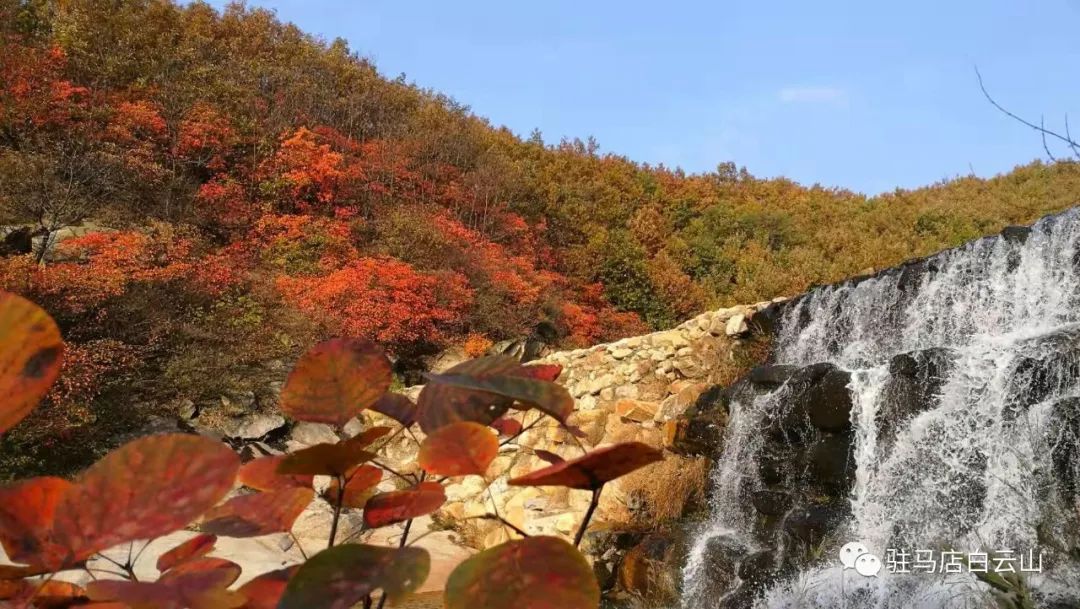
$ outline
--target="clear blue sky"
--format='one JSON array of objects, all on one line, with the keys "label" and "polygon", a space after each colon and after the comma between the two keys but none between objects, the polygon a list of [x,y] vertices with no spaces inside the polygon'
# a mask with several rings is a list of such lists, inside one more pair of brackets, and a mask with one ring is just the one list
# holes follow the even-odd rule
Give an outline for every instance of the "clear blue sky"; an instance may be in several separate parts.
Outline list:
[{"label": "clear blue sky", "polygon": [[1075,115],[1075,135],[1080,134],[1080,0],[916,0],[897,2],[820,0],[679,0],[664,2],[573,0],[522,2],[515,0],[258,0],[248,3],[276,9],[280,17],[326,39],[344,37],[355,51],[374,60],[382,73],[445,92],[495,123],[524,135],[538,127],[550,144],[564,137],[596,137],[602,148],[644,162],[704,172],[729,159],[760,176],[787,176],[800,182],[840,186],[871,193],[925,184],[960,174],[992,175],[1044,155],[1037,135],[999,114],[980,96],[972,67],[978,64],[992,93],[1011,110],[1058,126],[1067,111]]}]

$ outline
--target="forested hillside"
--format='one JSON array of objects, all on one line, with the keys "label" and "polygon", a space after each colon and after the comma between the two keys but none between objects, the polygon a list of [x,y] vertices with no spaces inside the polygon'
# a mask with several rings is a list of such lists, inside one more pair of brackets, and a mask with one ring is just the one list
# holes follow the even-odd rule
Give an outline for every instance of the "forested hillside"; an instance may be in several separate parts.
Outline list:
[{"label": "forested hillside", "polygon": [[[340,333],[371,338],[385,345],[404,367],[452,345],[478,354],[494,341],[533,334],[558,345],[581,345],[664,327],[709,307],[763,300],[919,256],[1073,205],[1080,196],[1080,164],[1033,164],[991,180],[967,178],[872,198],[851,192],[755,178],[729,162],[702,176],[646,165],[599,151],[592,140],[545,143],[539,133],[523,140],[440,94],[384,77],[343,42],[316,40],[264,10],[233,6],[220,13],[200,2],[183,5],[164,0],[0,0],[0,223],[7,232],[25,226],[37,237],[38,249],[26,255],[13,245],[0,261],[0,287],[39,301],[59,322],[71,347],[62,378],[45,406],[4,439],[0,449],[26,467],[78,429],[123,429],[149,409],[182,397],[197,399],[243,388],[248,369],[268,360],[292,358],[317,338]],[[71,227],[99,227],[46,251],[42,247]]]}]

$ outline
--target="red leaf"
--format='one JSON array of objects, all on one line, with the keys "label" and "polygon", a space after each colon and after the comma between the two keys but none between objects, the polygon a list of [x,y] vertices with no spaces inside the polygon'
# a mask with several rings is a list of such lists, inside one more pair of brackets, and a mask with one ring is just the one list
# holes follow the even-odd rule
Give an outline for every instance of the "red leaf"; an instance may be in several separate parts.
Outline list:
[{"label": "red leaf", "polygon": [[559,538],[542,536],[510,541],[476,554],[458,565],[447,580],[444,596],[445,609],[518,609],[524,607],[531,609],[596,609],[600,601],[600,591],[591,566],[576,548]]},{"label": "red leaf", "polygon": [[297,565],[269,572],[256,577],[239,588],[238,592],[244,596],[246,601],[242,609],[276,609],[290,579],[300,567]]},{"label": "red leaf", "polygon": [[286,488],[274,491],[237,496],[207,512],[200,527],[203,531],[226,537],[252,537],[290,531],[295,521],[311,502],[314,497],[314,491],[309,488]]},{"label": "red leaf", "polygon": [[376,427],[367,430],[353,438],[335,444],[323,443],[300,450],[285,457],[278,466],[277,474],[308,475],[324,475],[337,476],[344,475],[357,465],[374,459],[378,455],[366,450],[367,446],[391,430],[387,427]]},{"label": "red leaf", "polygon": [[57,540],[70,550],[69,563],[84,559],[94,553],[129,541],[155,538],[182,528],[218,502],[231,490],[239,465],[238,456],[224,444],[194,435],[173,434],[144,437],[133,441],[110,453],[86,471],[64,496],[57,508],[55,526]]},{"label": "red leaf", "polygon": [[302,356],[290,374],[281,395],[281,410],[293,418],[302,421],[327,423],[340,426],[376,402],[390,387],[392,376],[391,365],[382,350],[372,344],[362,340],[339,338],[319,343]]},{"label": "red leaf", "polygon": [[[417,421],[424,432],[429,434],[440,427],[459,421],[471,421],[486,425],[500,417],[506,412],[513,400],[489,392],[465,388],[445,383],[429,382],[420,393],[417,405]],[[446,371],[446,375],[469,375],[480,378],[507,374],[519,368],[519,364],[514,358],[506,356],[490,356],[464,362],[453,367]]]},{"label": "red leaf", "polygon": [[419,450],[418,461],[419,466],[430,474],[448,476],[455,476],[475,474],[482,475],[497,455],[499,447],[496,435],[487,427],[473,422],[458,422],[441,427],[426,437]]},{"label": "red leaf", "polygon": [[533,451],[535,456],[550,464],[557,464],[564,463],[565,459],[558,455],[549,451],[541,449],[534,449]]},{"label": "red leaf", "polygon": [[523,428],[522,423],[514,419],[503,417],[491,423],[491,427],[497,430],[500,436],[511,437],[521,432]]},{"label": "red leaf", "polygon": [[164,572],[181,563],[205,556],[213,549],[217,539],[216,535],[200,534],[180,544],[159,556],[155,566],[159,572]]},{"label": "red leaf", "polygon": [[390,548],[357,544],[344,544],[320,552],[302,565],[289,581],[277,609],[346,609],[355,605],[377,589],[382,589],[391,601],[396,601],[421,586],[427,578],[430,571],[430,557],[426,550],[418,548]]},{"label": "red leaf", "polygon": [[239,565],[229,560],[213,557],[203,557],[181,563],[161,575],[158,582],[181,582],[187,580],[193,580],[196,576],[213,582],[214,586],[226,588],[238,579],[242,571]]},{"label": "red leaf", "polygon": [[53,527],[56,508],[62,497],[72,486],[67,480],[51,477],[40,477],[28,479],[0,489],[0,542],[10,560],[22,563],[56,566],[62,562],[67,550],[53,541]]},{"label": "red leaf", "polygon": [[555,464],[543,469],[510,480],[508,484],[516,486],[561,486],[578,489],[595,490],[607,482],[663,459],[661,451],[639,442],[629,442],[601,448],[576,459]]},{"label": "red leaf", "polygon": [[562,366],[557,364],[534,364],[521,366],[518,371],[514,375],[532,379],[550,382],[556,381],[561,374],[563,370]]},{"label": "red leaf", "polygon": [[[22,580],[14,581],[0,581],[0,601],[9,601],[12,607],[33,607],[41,609],[57,609],[69,607],[74,603],[86,598],[86,591],[81,587],[71,583],[55,580],[42,581]],[[0,607],[8,606],[0,602]]]},{"label": "red leaf", "polygon": [[445,491],[441,484],[433,482],[423,482],[411,489],[384,493],[373,496],[367,502],[364,509],[364,523],[369,528],[377,528],[405,521],[432,513],[444,504],[446,500]]},{"label": "red leaf", "polygon": [[[227,586],[234,582],[237,574],[233,568],[208,566],[204,569],[193,569],[170,578],[164,576],[156,582],[144,582],[117,580],[96,580],[87,585],[87,595],[94,601],[117,601],[133,609],[237,609],[244,604],[245,598],[240,593],[227,590]],[[200,559],[206,561],[213,559]]]},{"label": "red leaf", "polygon": [[393,419],[403,426],[408,427],[412,425],[416,420],[417,416],[417,407],[413,402],[403,395],[391,392],[388,392],[378,399],[370,408],[371,409]]},{"label": "red leaf", "polygon": [[262,491],[268,491],[291,487],[311,488],[313,484],[313,475],[280,475],[277,471],[281,463],[285,459],[285,455],[271,455],[257,458],[242,465],[238,474],[238,481],[248,487]]},{"label": "red leaf", "polygon": [[[375,488],[382,479],[383,473],[380,468],[369,465],[362,465],[345,475],[346,483],[341,499],[342,507],[357,508],[363,508],[373,493]],[[328,502],[335,504],[338,500],[338,494],[340,486],[336,478],[331,481],[325,493]]]},{"label": "red leaf", "polygon": [[[447,385],[465,391],[480,392],[480,395],[494,395],[503,397],[502,403],[510,404],[515,400],[539,409],[559,421],[563,423],[575,407],[573,399],[565,388],[555,383],[506,374],[481,376],[456,372],[452,369],[446,373],[439,375],[427,374],[429,383],[421,393],[421,406],[423,406],[423,395],[429,388]],[[493,418],[476,420],[486,425],[505,412],[505,408]],[[424,421],[422,410],[420,422],[423,429]],[[424,429],[425,433],[430,433],[429,429]],[[446,421],[437,426],[446,425]],[[492,414],[498,411],[487,411]]]},{"label": "red leaf", "polygon": [[60,372],[64,348],[58,327],[51,317],[38,306],[19,296],[5,292],[0,292],[0,434],[13,427],[31,411],[48,391]]}]

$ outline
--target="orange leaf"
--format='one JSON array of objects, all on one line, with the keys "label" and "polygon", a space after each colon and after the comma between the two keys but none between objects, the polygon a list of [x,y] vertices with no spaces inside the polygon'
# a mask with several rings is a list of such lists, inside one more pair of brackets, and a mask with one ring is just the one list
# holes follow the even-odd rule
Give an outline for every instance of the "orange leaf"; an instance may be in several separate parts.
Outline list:
[{"label": "orange leaf", "polygon": [[300,567],[297,565],[269,572],[258,576],[241,586],[237,591],[247,599],[243,609],[276,609],[290,579]]},{"label": "orange leaf", "polygon": [[377,528],[405,521],[432,513],[444,504],[446,500],[445,491],[441,484],[433,482],[423,482],[411,489],[378,494],[372,497],[366,503],[363,516],[365,525],[369,528]]},{"label": "orange leaf", "polygon": [[87,584],[87,594],[93,601],[114,601],[122,603],[132,609],[237,609],[243,605],[245,599],[240,593],[227,590],[227,586],[236,579],[235,569],[218,567],[187,571],[169,579],[164,577],[156,582],[146,582],[115,580],[98,580]]},{"label": "orange leaf", "polygon": [[279,603],[278,609],[344,609],[354,606],[377,589],[382,589],[392,602],[421,587],[430,572],[430,557],[426,550],[411,547],[392,548],[355,544],[343,544],[320,552],[302,565],[291,578]]},{"label": "orange leaf", "polygon": [[521,432],[523,428],[522,424],[515,419],[503,417],[491,423],[491,427],[496,430],[500,436],[513,436]]},{"label": "orange leaf", "polygon": [[155,538],[182,528],[218,502],[231,490],[239,465],[238,456],[224,444],[194,435],[170,434],[140,438],[114,450],[88,469],[64,496],[57,508],[55,526],[57,541],[66,545],[70,553],[69,562],[82,560],[94,553],[130,541]]},{"label": "orange leaf", "polygon": [[41,609],[47,609],[68,607],[79,600],[86,598],[86,591],[81,587],[71,583],[55,580],[44,581],[19,580],[15,581],[0,581],[0,601],[10,601],[14,607],[33,607]]},{"label": "orange leaf", "polygon": [[534,455],[537,457],[550,464],[556,464],[563,463],[566,461],[561,456],[549,451],[541,449],[534,449]]},{"label": "orange leaf", "polygon": [[482,475],[497,455],[499,447],[498,440],[488,427],[473,422],[458,422],[441,427],[426,437],[419,450],[418,463],[422,469],[433,475],[454,476],[475,474]]},{"label": "orange leaf", "polygon": [[164,572],[184,562],[205,556],[213,549],[217,539],[216,535],[200,534],[180,544],[159,556],[155,566],[159,572]]},{"label": "orange leaf", "polygon": [[257,458],[242,465],[238,474],[238,481],[248,487],[262,491],[268,491],[291,487],[311,488],[313,484],[313,475],[301,475],[295,476],[278,474],[278,468],[285,457],[284,455],[272,455]]},{"label": "orange leaf", "polygon": [[58,327],[51,317],[38,306],[19,296],[5,292],[0,292],[0,434],[13,427],[31,411],[48,391],[60,372],[64,348]]},{"label": "orange leaf", "polygon": [[[375,488],[382,479],[383,473],[380,468],[369,465],[362,465],[345,475],[347,480],[341,500],[342,507],[357,508],[363,508],[367,501],[372,495]],[[340,485],[335,477],[330,483],[325,494],[328,501],[333,505],[337,502]]]},{"label": "orange leaf", "polygon": [[163,582],[175,582],[193,579],[197,576],[213,582],[214,586],[226,588],[238,579],[242,571],[240,565],[225,559],[213,557],[202,557],[181,563],[161,575],[158,581]]},{"label": "orange leaf", "polygon": [[587,490],[596,490],[608,482],[655,462],[663,460],[662,452],[638,441],[613,445],[602,448],[575,459],[554,464],[546,468],[510,480],[508,484],[516,486],[559,486]]},{"label": "orange leaf", "polygon": [[518,609],[525,606],[531,609],[596,609],[600,601],[600,591],[591,566],[577,549],[562,539],[541,536],[510,541],[476,554],[458,565],[448,578],[444,594],[445,609]]},{"label": "orange leaf", "polygon": [[327,423],[342,426],[364,409],[374,404],[389,388],[392,376],[391,365],[382,350],[367,341],[340,338],[319,343],[302,356],[290,374],[281,395],[281,410],[293,418],[302,421]]},{"label": "orange leaf", "polygon": [[556,381],[561,374],[563,369],[561,365],[555,364],[533,364],[521,366],[513,375],[544,381],[552,382]]},{"label": "orange leaf", "polygon": [[416,420],[417,414],[417,406],[405,396],[397,393],[389,392],[378,399],[370,408],[371,409],[393,419],[403,426],[408,427],[412,425]]},{"label": "orange leaf", "polygon": [[62,562],[66,554],[65,548],[54,543],[52,534],[56,508],[62,497],[72,485],[67,480],[51,477],[41,477],[28,479],[0,489],[0,542],[10,560],[22,563],[56,566]]},{"label": "orange leaf", "polygon": [[204,531],[226,537],[252,537],[290,531],[295,521],[311,502],[314,497],[314,491],[309,488],[286,488],[280,490],[237,496],[207,512],[200,528]]},{"label": "orange leaf", "polygon": [[357,465],[374,459],[378,455],[366,450],[370,443],[390,431],[389,427],[376,427],[367,430],[353,438],[335,444],[323,443],[299,450],[284,457],[277,469],[277,474],[304,475],[322,475],[339,476],[344,475]]},{"label": "orange leaf", "polygon": [[[448,386],[472,396],[484,396],[480,403],[488,405],[487,409],[473,413],[478,418],[472,418],[458,406],[451,410],[461,416],[456,420],[473,420],[487,425],[504,413],[506,408],[493,408],[490,404],[509,406],[517,401],[540,410],[563,423],[574,409],[574,402],[568,391],[559,384],[518,375],[520,366],[497,375],[487,371],[481,374],[458,371],[459,365],[443,374],[426,374],[429,382],[420,395],[421,416],[420,421],[422,429],[427,433],[452,421],[446,419],[445,412],[442,418],[435,420],[435,427],[425,428],[425,421],[430,425],[433,421],[425,420],[424,395],[430,388]],[[445,404],[443,410],[450,408],[452,404]],[[433,411],[439,412],[437,405]]]},{"label": "orange leaf", "polygon": [[[417,420],[422,430],[429,434],[440,427],[459,421],[470,421],[487,425],[500,417],[507,411],[513,400],[485,391],[481,391],[445,383],[429,382],[420,393],[417,405]],[[513,357],[499,355],[481,358],[464,362],[453,367],[446,371],[445,375],[468,375],[479,378],[504,375],[516,370],[521,367]]]}]

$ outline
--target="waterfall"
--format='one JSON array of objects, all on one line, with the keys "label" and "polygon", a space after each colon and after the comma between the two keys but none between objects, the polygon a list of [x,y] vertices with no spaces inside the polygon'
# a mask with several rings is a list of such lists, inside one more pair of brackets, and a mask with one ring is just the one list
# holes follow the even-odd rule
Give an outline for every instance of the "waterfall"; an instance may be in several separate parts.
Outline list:
[{"label": "waterfall", "polygon": [[[750,494],[766,488],[759,471],[767,441],[764,426],[789,407],[790,382],[762,391],[736,387],[731,393],[728,428],[713,477],[712,516],[695,534],[683,575],[683,609],[726,607],[899,608],[994,607],[988,587],[969,573],[881,573],[869,578],[841,566],[837,552],[845,542],[860,542],[884,561],[887,549],[973,552],[1006,550],[1044,552],[1047,561],[1042,572],[1025,573],[1027,584],[1046,599],[1080,592],[1080,577],[1054,544],[1077,534],[1076,486],[1080,486],[1080,293],[1080,213],[1075,210],[1043,219],[1029,230],[982,239],[870,278],[815,289],[785,307],[774,332],[773,364],[801,367],[827,362],[849,375],[852,480],[842,499],[851,510],[810,556],[795,556],[783,533],[785,515],[772,524],[755,513]],[[738,599],[739,575],[719,593],[708,575],[718,548],[746,556],[770,547],[787,568],[780,576]],[[919,363],[921,397],[910,416],[896,416],[898,361]]]}]

